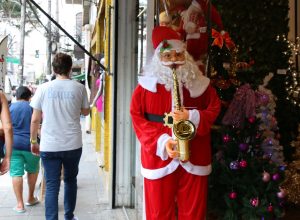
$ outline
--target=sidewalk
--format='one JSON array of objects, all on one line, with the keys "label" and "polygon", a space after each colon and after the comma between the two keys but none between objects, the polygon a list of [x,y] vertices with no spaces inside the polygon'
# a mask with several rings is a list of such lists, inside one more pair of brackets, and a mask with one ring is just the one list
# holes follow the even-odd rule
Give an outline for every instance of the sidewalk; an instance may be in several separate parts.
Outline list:
[{"label": "sidewalk", "polygon": [[[78,188],[77,203],[75,211],[75,215],[81,220],[136,220],[132,217],[128,217],[122,209],[115,209],[113,210],[109,209],[108,203],[107,186],[105,186],[102,176],[104,176],[103,171],[98,166],[93,145],[93,134],[87,134],[83,131],[83,153],[80,164],[78,179]],[[20,214],[14,212],[12,208],[16,205],[16,201],[11,182],[11,178],[8,173],[3,176],[0,176],[0,220],[40,220],[45,219],[44,214],[44,202],[32,207],[26,207],[27,212]],[[63,220],[63,182],[62,180],[59,198],[59,219]],[[24,178],[24,197],[25,203],[27,196],[27,179]],[[36,189],[36,194],[39,195],[39,184],[37,184]],[[40,184],[42,178],[40,173],[38,180]],[[125,210],[132,215],[133,210]]]}]

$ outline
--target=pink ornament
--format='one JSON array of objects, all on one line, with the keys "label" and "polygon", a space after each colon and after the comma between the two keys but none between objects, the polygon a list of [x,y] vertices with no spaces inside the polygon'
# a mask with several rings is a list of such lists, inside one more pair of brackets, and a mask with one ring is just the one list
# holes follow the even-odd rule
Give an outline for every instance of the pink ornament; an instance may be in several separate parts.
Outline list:
[{"label": "pink ornament", "polygon": [[279,180],[280,179],[280,175],[277,173],[276,173],[272,175],[272,179],[275,181]]},{"label": "pink ornament", "polygon": [[232,199],[236,199],[237,197],[237,193],[233,191],[229,193],[229,198]]},{"label": "pink ornament", "polygon": [[262,180],[265,182],[269,182],[271,177],[269,173],[265,171],[264,171],[262,175]]},{"label": "pink ornament", "polygon": [[282,199],[283,198],[286,196],[286,193],[284,189],[280,188],[280,192],[277,192],[277,197]]},{"label": "pink ornament", "polygon": [[251,123],[251,124],[255,122],[255,120],[256,120],[254,116],[252,116],[248,118],[249,123]]},{"label": "pink ornament", "polygon": [[268,212],[273,212],[274,209],[271,203],[270,203],[268,207],[267,208]]},{"label": "pink ornament", "polygon": [[246,168],[247,166],[247,161],[245,160],[241,160],[239,163],[240,167],[242,168]]},{"label": "pink ornament", "polygon": [[259,204],[259,199],[257,198],[252,198],[251,200],[250,198],[250,203],[253,207],[257,207]]},{"label": "pink ornament", "polygon": [[229,142],[231,139],[231,137],[227,134],[226,133],[223,137],[223,141],[225,144]]}]

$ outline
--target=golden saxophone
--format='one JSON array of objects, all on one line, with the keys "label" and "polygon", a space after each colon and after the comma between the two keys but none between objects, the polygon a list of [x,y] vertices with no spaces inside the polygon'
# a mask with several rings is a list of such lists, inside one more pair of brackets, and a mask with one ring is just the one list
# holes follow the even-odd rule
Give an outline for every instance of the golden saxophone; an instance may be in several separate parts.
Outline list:
[{"label": "golden saxophone", "polygon": [[[173,122],[172,128],[173,132],[177,139],[176,138],[177,144],[177,149],[179,153],[179,158],[181,161],[185,161],[189,160],[189,142],[195,135],[196,131],[195,126],[191,121],[187,120],[181,120],[179,121]],[[176,73],[176,69],[174,68],[172,69],[173,83],[173,97],[175,104],[175,109],[178,110],[182,110],[180,94],[179,89],[179,85]]]}]

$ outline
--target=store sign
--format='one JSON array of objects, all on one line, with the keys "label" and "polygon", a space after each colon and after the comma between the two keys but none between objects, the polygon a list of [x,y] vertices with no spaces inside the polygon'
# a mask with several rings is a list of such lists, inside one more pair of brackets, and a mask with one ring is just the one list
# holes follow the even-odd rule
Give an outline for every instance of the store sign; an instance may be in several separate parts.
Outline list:
[{"label": "store sign", "polygon": [[20,64],[20,62],[19,58],[11,57],[6,57],[6,61],[7,63]]}]

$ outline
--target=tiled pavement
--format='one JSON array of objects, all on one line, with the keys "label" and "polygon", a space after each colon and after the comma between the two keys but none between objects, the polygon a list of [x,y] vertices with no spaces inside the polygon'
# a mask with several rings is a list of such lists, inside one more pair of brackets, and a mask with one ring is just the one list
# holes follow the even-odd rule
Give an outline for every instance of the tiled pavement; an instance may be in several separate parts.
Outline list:
[{"label": "tiled pavement", "polygon": [[[94,151],[92,142],[93,140],[93,134],[85,134],[83,131],[83,142],[84,140],[83,154],[80,163],[80,168],[78,178],[78,196],[75,214],[81,220],[137,220],[134,216],[134,210],[130,209],[110,209],[108,203],[107,186],[103,179],[104,173],[98,166],[96,158],[96,154]],[[13,211],[13,207],[15,206],[16,202],[11,183],[11,177],[7,174],[0,177],[0,220],[41,220],[45,219],[44,214],[44,204],[42,203],[32,207],[26,207],[26,213],[19,214]],[[62,181],[59,199],[59,219],[63,220],[63,183]],[[24,199],[26,199],[27,193],[27,180],[24,178]],[[39,194],[39,185],[36,185],[36,193]],[[42,178],[40,173],[38,180],[40,184]]]}]

